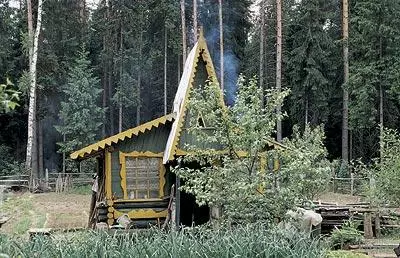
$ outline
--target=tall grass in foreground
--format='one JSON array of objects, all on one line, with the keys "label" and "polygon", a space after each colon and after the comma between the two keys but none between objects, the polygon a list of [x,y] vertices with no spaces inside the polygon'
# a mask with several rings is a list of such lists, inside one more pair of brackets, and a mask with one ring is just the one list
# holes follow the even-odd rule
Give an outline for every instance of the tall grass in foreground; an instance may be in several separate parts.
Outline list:
[{"label": "tall grass in foreground", "polygon": [[176,232],[167,233],[157,230],[141,231],[128,234],[122,233],[111,235],[106,232],[98,232],[94,231],[49,237],[42,237],[31,240],[23,240],[5,236],[0,236],[0,253],[13,257],[136,257],[255,257],[308,257],[326,257],[326,248],[317,240],[311,240],[298,232],[279,229],[267,229],[262,225],[250,225],[229,229],[214,230],[203,228],[198,228]]}]

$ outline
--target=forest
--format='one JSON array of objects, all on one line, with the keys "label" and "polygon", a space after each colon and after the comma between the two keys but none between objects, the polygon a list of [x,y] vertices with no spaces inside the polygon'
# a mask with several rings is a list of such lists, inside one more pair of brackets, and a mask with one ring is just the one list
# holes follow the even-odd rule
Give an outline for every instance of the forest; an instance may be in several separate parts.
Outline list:
[{"label": "forest", "polygon": [[[186,51],[194,44],[199,26],[203,28],[219,79],[224,88],[226,104],[233,105],[237,88],[237,80],[240,74],[248,78],[257,77],[261,88],[266,90],[278,87],[291,90],[282,107],[282,114],[288,114],[283,118],[277,137],[291,137],[294,125],[301,127],[323,125],[329,160],[360,160],[369,163],[379,155],[379,139],[384,127],[398,129],[399,103],[399,70],[400,2],[392,0],[374,0],[350,1],[347,16],[343,11],[342,1],[334,0],[281,1],[278,11],[276,1],[225,0],[221,2],[208,0],[192,1],[165,0],[159,1],[100,1],[94,4],[83,1],[20,1],[0,0],[0,77],[3,85],[1,90],[17,100],[13,109],[3,107],[0,116],[0,170],[2,174],[23,173],[26,168],[32,169],[37,177],[43,176],[44,170],[61,171],[74,169],[66,160],[70,152],[93,142],[143,123],[170,111],[181,74]],[[35,65],[35,81],[31,78],[33,61]]]}]

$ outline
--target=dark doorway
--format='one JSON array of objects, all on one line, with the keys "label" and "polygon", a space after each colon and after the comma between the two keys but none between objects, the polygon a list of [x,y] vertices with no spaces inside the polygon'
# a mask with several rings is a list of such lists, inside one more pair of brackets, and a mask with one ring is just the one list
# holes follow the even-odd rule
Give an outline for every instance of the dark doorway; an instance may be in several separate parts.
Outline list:
[{"label": "dark doorway", "polygon": [[195,226],[203,224],[208,222],[210,218],[210,211],[208,206],[200,206],[196,203],[195,198],[193,195],[183,191],[181,192],[180,209],[180,223],[185,226]]}]

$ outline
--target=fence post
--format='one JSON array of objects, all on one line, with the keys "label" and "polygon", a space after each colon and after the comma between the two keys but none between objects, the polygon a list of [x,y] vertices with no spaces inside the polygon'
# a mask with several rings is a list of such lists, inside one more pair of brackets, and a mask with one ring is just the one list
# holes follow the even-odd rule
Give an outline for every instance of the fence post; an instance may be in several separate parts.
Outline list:
[{"label": "fence post", "polygon": [[350,173],[351,181],[351,194],[353,197],[354,193],[354,174],[352,173]]},{"label": "fence post", "polygon": [[47,189],[49,186],[49,177],[48,168],[46,168],[45,171],[45,183]]}]

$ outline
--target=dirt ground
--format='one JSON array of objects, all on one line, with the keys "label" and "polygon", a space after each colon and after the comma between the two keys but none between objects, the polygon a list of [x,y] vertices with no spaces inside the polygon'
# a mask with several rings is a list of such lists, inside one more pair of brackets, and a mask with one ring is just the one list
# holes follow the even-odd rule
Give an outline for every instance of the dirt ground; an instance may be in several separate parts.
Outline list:
[{"label": "dirt ground", "polygon": [[326,203],[330,203],[340,205],[353,204],[355,203],[362,202],[362,197],[358,196],[353,196],[346,194],[334,193],[328,192],[330,193],[324,193],[319,196],[316,199],[315,197],[315,201],[320,201]]},{"label": "dirt ground", "polygon": [[24,193],[15,193],[9,194],[7,200],[2,203],[0,213],[11,219],[0,228],[0,232],[15,234],[25,234],[31,228],[61,228],[66,229],[71,228],[84,227],[87,225],[90,201],[91,196],[90,193],[86,194],[58,193],[52,193],[32,194],[28,192]]}]

